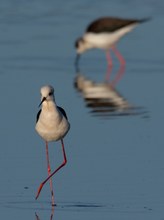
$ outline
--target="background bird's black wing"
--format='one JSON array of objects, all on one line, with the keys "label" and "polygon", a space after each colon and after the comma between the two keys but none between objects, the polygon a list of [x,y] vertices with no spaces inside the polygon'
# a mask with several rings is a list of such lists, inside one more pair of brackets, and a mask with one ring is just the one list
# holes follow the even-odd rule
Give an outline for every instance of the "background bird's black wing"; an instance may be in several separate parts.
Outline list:
[{"label": "background bird's black wing", "polygon": [[40,109],[37,114],[36,119],[36,124],[39,119],[40,113],[41,113],[41,109]]},{"label": "background bird's black wing", "polygon": [[63,114],[66,119],[67,119],[67,116],[65,111],[62,107],[58,106],[57,107],[62,114]]},{"label": "background bird's black wing", "polygon": [[98,33],[107,32],[113,32],[119,29],[129,25],[134,24],[140,23],[145,21],[149,19],[143,19],[139,20],[135,19],[123,19],[111,17],[103,17],[105,18],[101,18],[94,21],[87,27],[86,32]]}]

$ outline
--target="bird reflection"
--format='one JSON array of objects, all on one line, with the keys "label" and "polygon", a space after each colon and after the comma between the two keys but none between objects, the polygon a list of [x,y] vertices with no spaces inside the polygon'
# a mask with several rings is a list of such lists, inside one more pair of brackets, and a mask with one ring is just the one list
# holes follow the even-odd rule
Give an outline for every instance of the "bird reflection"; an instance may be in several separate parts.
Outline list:
[{"label": "bird reflection", "polygon": [[[54,207],[52,207],[51,211],[50,220],[53,220],[54,214]],[[35,215],[36,220],[41,220],[38,214],[36,212]]]},{"label": "bird reflection", "polygon": [[[113,64],[108,64],[107,69],[107,70],[105,78],[105,82],[108,82],[108,86],[110,82],[111,87],[115,87],[117,83],[121,78],[125,71],[125,67],[124,65],[120,65],[120,66],[117,72],[116,73],[116,77],[115,75],[114,79],[110,80],[110,78],[112,74],[112,68]],[[75,67],[76,73],[80,73],[80,69],[78,65],[78,61],[80,57],[80,55],[77,55],[75,61]],[[108,56],[108,60],[110,59]]]},{"label": "bird reflection", "polygon": [[108,83],[107,82],[97,83],[87,78],[83,75],[81,73],[77,73],[74,81],[74,85],[78,92],[80,92],[85,102],[87,107],[91,109],[90,113],[91,113],[96,116],[108,116],[127,115],[135,113],[133,112],[134,106],[129,103],[116,89],[115,87]]}]

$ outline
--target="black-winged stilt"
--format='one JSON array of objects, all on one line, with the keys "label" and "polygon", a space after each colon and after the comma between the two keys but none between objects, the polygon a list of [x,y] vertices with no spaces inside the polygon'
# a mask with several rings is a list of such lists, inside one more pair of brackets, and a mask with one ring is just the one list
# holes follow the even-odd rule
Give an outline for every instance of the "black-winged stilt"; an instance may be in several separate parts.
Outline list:
[{"label": "black-winged stilt", "polygon": [[149,20],[149,18],[141,19],[125,19],[113,17],[104,17],[96,20],[89,24],[83,36],[77,39],[75,43],[76,50],[77,54],[75,62],[76,67],[77,71],[79,69],[78,65],[79,59],[81,54],[90,49],[95,48],[103,49],[106,51],[106,55],[108,66],[106,77],[106,80],[109,80],[110,75],[112,68],[113,62],[112,64],[112,59],[110,53],[111,49],[118,59],[120,63],[120,68],[112,84],[116,84],[121,77],[124,72],[125,68],[125,61],[123,57],[117,49],[116,47],[116,43],[117,43],[119,39],[129,32],[135,27],[139,24]]},{"label": "black-winged stilt", "polygon": [[[52,205],[55,205],[53,189],[52,181],[51,177],[60,169],[66,164],[67,160],[64,145],[63,139],[69,130],[70,129],[70,125],[68,121],[67,116],[63,108],[60,107],[56,105],[56,103],[54,95],[54,89],[51,85],[46,85],[41,88],[41,102],[39,106],[42,105],[42,107],[38,113],[37,116],[36,126],[35,128],[37,132],[43,139],[46,143],[46,154],[47,162],[48,176],[40,185],[37,192],[36,199],[38,198],[43,186],[48,180],[50,181],[50,185],[52,201]],[[63,155],[64,159],[63,162],[55,171],[51,172],[49,157],[48,148],[48,142],[54,141],[58,141],[59,139],[61,142]]]}]

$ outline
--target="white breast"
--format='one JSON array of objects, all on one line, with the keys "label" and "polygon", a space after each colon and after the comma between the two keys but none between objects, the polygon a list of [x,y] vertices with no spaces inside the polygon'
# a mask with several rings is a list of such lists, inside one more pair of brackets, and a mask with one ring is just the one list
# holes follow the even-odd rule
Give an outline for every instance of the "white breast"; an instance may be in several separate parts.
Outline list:
[{"label": "white breast", "polygon": [[112,33],[86,33],[84,37],[85,41],[87,41],[89,45],[90,44],[91,44],[93,48],[109,49],[112,45],[113,45],[123,36],[127,33],[131,31],[136,25],[133,24],[122,28]]},{"label": "white breast", "polygon": [[59,140],[64,137],[67,133],[70,127],[70,125],[66,118],[55,108],[56,109],[52,108],[51,110],[45,109],[43,108],[41,112],[40,116],[35,128],[39,135],[46,141],[55,141]]}]

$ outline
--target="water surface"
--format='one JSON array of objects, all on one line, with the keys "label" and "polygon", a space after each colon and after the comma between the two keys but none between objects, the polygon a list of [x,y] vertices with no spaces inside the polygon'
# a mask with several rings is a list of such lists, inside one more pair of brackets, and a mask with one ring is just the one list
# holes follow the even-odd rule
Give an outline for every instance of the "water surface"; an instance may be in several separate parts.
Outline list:
[{"label": "water surface", "polygon": [[[164,219],[164,167],[163,156],[164,152],[163,143],[163,104],[164,58],[162,49],[164,34],[163,26],[164,20],[163,10],[164,4],[162,0],[127,1],[93,1],[86,0],[81,2],[71,0],[68,3],[64,1],[56,2],[50,0],[20,1],[0,0],[0,69],[1,121],[0,125],[1,139],[0,171],[1,175],[0,200],[0,219],[7,219],[77,219],[122,219]],[[74,40],[82,34],[87,24],[92,20],[103,15],[140,18],[147,17],[152,17],[151,21],[141,25],[119,42],[118,47],[125,58],[127,63],[125,75],[115,88],[117,93],[131,105],[137,107],[137,114],[111,114],[104,118],[92,113],[91,108],[86,106],[85,99],[74,86],[76,74],[74,63],[75,55]],[[57,206],[52,216],[50,198],[49,185],[45,186],[38,201],[34,199],[37,188],[47,174],[46,167],[44,143],[34,130],[36,116],[40,99],[40,87],[47,83],[54,86],[57,104],[65,108],[71,124],[71,129],[65,140],[65,144],[68,160],[68,164],[53,179]],[[96,83],[103,83],[106,66],[105,54],[101,51],[93,50],[84,54],[80,62],[81,72],[85,78],[88,78]],[[50,143],[50,150],[52,169],[62,162],[62,156],[60,143]],[[118,69],[118,64],[115,60],[115,68]]]}]

